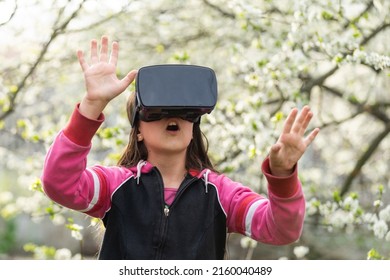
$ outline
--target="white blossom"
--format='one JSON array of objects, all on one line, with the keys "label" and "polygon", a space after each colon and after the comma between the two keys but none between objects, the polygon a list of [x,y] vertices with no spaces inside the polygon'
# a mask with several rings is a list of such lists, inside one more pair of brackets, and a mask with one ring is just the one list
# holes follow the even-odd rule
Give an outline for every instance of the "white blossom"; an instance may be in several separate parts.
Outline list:
[{"label": "white blossom", "polygon": [[346,61],[350,62],[359,63],[364,63],[369,65],[373,67],[377,70],[382,70],[390,67],[390,57],[371,52],[372,53],[369,53],[356,49],[353,54],[346,57]]},{"label": "white blossom", "polygon": [[326,217],[332,214],[338,208],[338,204],[334,202],[327,201],[325,204],[321,204],[319,207],[320,214],[325,217]]},{"label": "white blossom", "polygon": [[71,234],[71,236],[77,240],[82,240],[83,238],[82,234],[80,233],[82,232],[76,231],[72,231]]},{"label": "white blossom", "polygon": [[79,253],[75,254],[72,258],[72,260],[81,260],[82,259],[82,255]]},{"label": "white blossom", "polygon": [[358,210],[359,206],[359,202],[358,200],[353,198],[349,196],[347,197],[346,197],[342,204],[345,209],[349,209],[349,211],[353,212],[357,212],[355,211]]},{"label": "white blossom", "polygon": [[67,260],[71,259],[72,255],[71,251],[70,250],[66,248],[64,248],[56,250],[54,257],[54,259],[59,260]]},{"label": "white blossom", "polygon": [[378,220],[373,226],[374,235],[380,239],[384,238],[386,234],[388,231],[388,226],[386,222],[382,220]]},{"label": "white blossom", "polygon": [[241,247],[246,249],[247,248],[255,248],[257,245],[257,241],[256,241],[251,238],[247,237],[243,237],[240,241]]},{"label": "white blossom", "polygon": [[379,220],[378,219],[378,218],[375,214],[371,213],[367,213],[363,214],[362,218],[363,222],[367,223],[369,224],[374,223]]},{"label": "white blossom", "polygon": [[295,255],[298,259],[301,259],[305,257],[309,252],[309,248],[305,246],[299,246],[295,247],[293,251]]},{"label": "white blossom", "polygon": [[329,220],[330,224],[331,224],[336,227],[341,228],[342,228],[348,224],[352,223],[354,218],[353,215],[353,213],[344,211],[345,210],[338,209],[330,215]]},{"label": "white blossom", "polygon": [[379,218],[384,221],[387,222],[389,222],[390,220],[390,206],[389,204],[386,208],[382,209],[379,213]]},{"label": "white blossom", "polygon": [[382,206],[383,202],[380,200],[376,200],[373,202],[373,206],[375,207],[379,207]]},{"label": "white blossom", "polygon": [[14,203],[12,203],[4,206],[0,211],[0,215],[3,217],[10,217],[16,215],[18,213],[19,209]]},{"label": "white blossom", "polygon": [[316,198],[312,198],[307,205],[307,214],[309,215],[313,215],[317,213],[318,212],[318,208],[316,204],[318,203],[318,200]]},{"label": "white blossom", "polygon": [[4,191],[6,192],[0,192],[0,205],[4,205],[10,203],[12,200],[14,196],[12,195],[14,194],[8,191]]},{"label": "white blossom", "polygon": [[34,256],[35,258],[40,260],[44,260],[48,258],[44,248],[40,247],[36,247],[38,248],[35,248],[34,252]]},{"label": "white blossom", "polygon": [[385,240],[389,242],[390,242],[390,231],[388,232],[387,233],[385,237]]},{"label": "white blossom", "polygon": [[65,224],[66,220],[64,216],[59,214],[55,214],[52,220],[52,221],[54,225],[61,225]]}]

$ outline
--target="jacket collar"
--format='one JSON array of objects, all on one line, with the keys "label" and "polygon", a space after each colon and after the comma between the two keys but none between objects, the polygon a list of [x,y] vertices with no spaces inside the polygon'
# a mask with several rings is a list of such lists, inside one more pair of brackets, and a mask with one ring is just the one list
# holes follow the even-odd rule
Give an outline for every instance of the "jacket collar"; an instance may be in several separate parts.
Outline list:
[{"label": "jacket collar", "polygon": [[[130,167],[130,170],[135,174],[137,175],[135,177],[138,185],[142,174],[148,173],[152,170],[154,166],[150,163],[146,161],[142,160],[140,160],[136,166]],[[206,189],[206,192],[208,192],[208,186],[207,188],[208,182],[208,176],[211,171],[208,169],[204,169],[200,171],[194,169],[190,169],[189,172],[190,175],[199,179],[203,177],[204,177]]]}]

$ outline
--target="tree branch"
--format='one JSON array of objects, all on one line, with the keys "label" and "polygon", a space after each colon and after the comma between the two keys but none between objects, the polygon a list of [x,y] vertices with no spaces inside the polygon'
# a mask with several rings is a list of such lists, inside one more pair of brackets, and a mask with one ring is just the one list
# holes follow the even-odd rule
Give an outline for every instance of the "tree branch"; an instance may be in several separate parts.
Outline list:
[{"label": "tree branch", "polygon": [[4,26],[5,25],[9,22],[11,21],[11,20],[14,16],[15,15],[18,8],[18,5],[17,0],[14,1],[15,4],[14,9],[9,17],[6,21],[0,23],[0,27]]},{"label": "tree branch", "polygon": [[348,21],[343,25],[343,29],[346,29],[350,24],[354,24],[360,20],[373,6],[374,8],[374,1],[370,1],[369,3],[368,1],[366,8],[357,16],[350,21]]},{"label": "tree branch", "polygon": [[[327,72],[320,76],[320,77],[315,78],[307,77],[306,75],[305,79],[302,79],[303,83],[301,88],[301,92],[310,95],[310,93],[313,87],[318,86],[323,84],[326,79],[332,75],[338,70],[338,66],[335,66]],[[387,28],[390,27],[390,23],[386,23],[379,26],[375,29],[367,36],[363,38],[359,45],[363,46],[369,43],[374,37]],[[354,23],[368,11],[372,8],[373,4],[373,0],[366,4],[368,5],[364,11],[351,21],[352,22]],[[342,57],[345,58],[346,56],[351,54],[351,51],[346,52],[342,53]]]},{"label": "tree branch", "polygon": [[76,33],[86,31],[108,22],[113,19],[124,13],[125,13],[125,8],[131,4],[132,3],[127,3],[120,11],[109,16],[98,21],[92,23],[84,27],[76,29],[71,29],[67,30],[67,33]]},{"label": "tree branch", "polygon": [[9,99],[9,107],[4,111],[0,115],[0,121],[3,120],[11,114],[15,110],[16,104],[16,100],[20,93],[24,88],[28,80],[33,74],[37,70],[38,66],[42,61],[50,46],[57,37],[64,32],[68,25],[77,15],[86,0],[85,0],[80,3],[78,7],[59,27],[55,27],[60,20],[63,11],[59,10],[58,16],[56,21],[54,25],[54,28],[51,35],[49,40],[44,44],[37,58],[25,76],[21,80],[17,85],[15,92],[10,92],[7,94]]},{"label": "tree branch", "polygon": [[360,44],[360,46],[364,46],[365,45],[372,39],[381,32],[385,30],[386,28],[390,27],[390,23],[386,23],[379,26],[370,33],[372,34],[370,34],[364,38],[363,39]]},{"label": "tree branch", "polygon": [[323,129],[332,126],[336,126],[353,119],[362,113],[358,111],[353,114],[343,119],[339,120],[335,120],[325,123],[321,124],[323,125],[317,126],[321,129]]},{"label": "tree branch", "polygon": [[222,15],[225,17],[232,19],[234,19],[237,17],[232,13],[230,13],[222,9],[218,6],[214,4],[210,3],[211,2],[207,0],[203,0],[204,4],[217,11]]},{"label": "tree branch", "polygon": [[363,153],[357,162],[353,170],[349,175],[344,182],[344,183],[341,188],[340,195],[343,196],[348,192],[351,186],[353,181],[359,174],[362,168],[372,155],[378,147],[381,142],[390,132],[390,124],[388,124],[382,132],[376,136],[370,144],[369,148]]},{"label": "tree branch", "polygon": [[[351,98],[348,98],[347,101],[351,104],[357,107],[359,113],[366,112],[370,114],[377,119],[381,121],[386,125],[390,123],[390,119],[386,114],[386,113],[381,110],[381,107],[385,107],[381,104],[375,104],[371,105],[364,103],[359,102],[355,99]],[[344,99],[344,95],[338,90],[324,85],[321,85],[321,87],[334,95],[340,98]]]},{"label": "tree branch", "polygon": [[300,90],[303,93],[310,95],[312,89],[316,86],[322,86],[326,79],[332,75],[339,69],[337,65],[322,75],[316,78],[311,78],[309,75],[309,78],[306,77],[302,79],[303,83]]},{"label": "tree branch", "polygon": [[[372,141],[369,147],[361,156],[357,162],[353,170],[349,174],[345,180],[341,188],[340,195],[343,196],[348,192],[351,187],[353,181],[359,174],[362,168],[366,163],[378,147],[381,142],[390,132],[390,118],[380,109],[382,105],[378,104],[370,105],[363,103],[358,102],[356,99],[347,99],[349,103],[357,107],[357,111],[355,115],[361,114],[363,111],[368,113],[385,124],[385,129],[382,133],[378,134],[376,138]],[[339,90],[322,85],[322,87],[334,95],[338,97],[343,99],[344,96]]]}]

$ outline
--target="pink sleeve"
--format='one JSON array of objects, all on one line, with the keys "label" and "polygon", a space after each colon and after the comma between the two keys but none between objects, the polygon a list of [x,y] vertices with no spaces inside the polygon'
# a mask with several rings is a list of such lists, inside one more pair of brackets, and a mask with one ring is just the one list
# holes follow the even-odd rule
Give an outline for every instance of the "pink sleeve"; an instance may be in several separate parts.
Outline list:
[{"label": "pink sleeve", "polygon": [[43,189],[48,197],[62,206],[82,212],[95,217],[103,217],[105,213],[110,207],[110,200],[111,194],[124,178],[130,176],[129,171],[118,167],[112,167],[94,166],[87,169],[87,156],[91,148],[91,140],[104,119],[102,114],[98,120],[91,120],[81,115],[77,107],[73,113],[69,122],[65,128],[58,134],[46,155],[42,176]]},{"label": "pink sleeve", "polygon": [[273,176],[270,174],[268,157],[262,164],[263,173],[266,177],[268,182],[268,198],[262,196],[252,191],[251,189],[231,180],[224,176],[218,176],[220,182],[217,183],[219,190],[221,202],[227,216],[227,224],[229,232],[237,232],[243,234],[263,243],[278,245],[282,245],[291,243],[297,240],[300,236],[302,231],[305,212],[305,202],[300,182],[297,177],[297,167],[291,176],[282,178]]}]

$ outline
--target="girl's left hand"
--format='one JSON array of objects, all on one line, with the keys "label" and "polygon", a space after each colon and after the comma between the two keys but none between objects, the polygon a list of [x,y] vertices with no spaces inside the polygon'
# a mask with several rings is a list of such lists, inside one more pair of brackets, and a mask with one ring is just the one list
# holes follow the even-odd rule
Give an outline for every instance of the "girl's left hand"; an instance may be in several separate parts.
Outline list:
[{"label": "girl's left hand", "polygon": [[313,116],[313,114],[308,106],[305,106],[298,115],[298,109],[294,108],[288,116],[285,122],[282,133],[276,143],[271,148],[269,156],[271,173],[276,176],[286,176],[291,175],[294,167],[297,163],[308,147],[315,138],[319,132],[319,128],[314,129],[307,137],[304,136],[307,128]]}]

